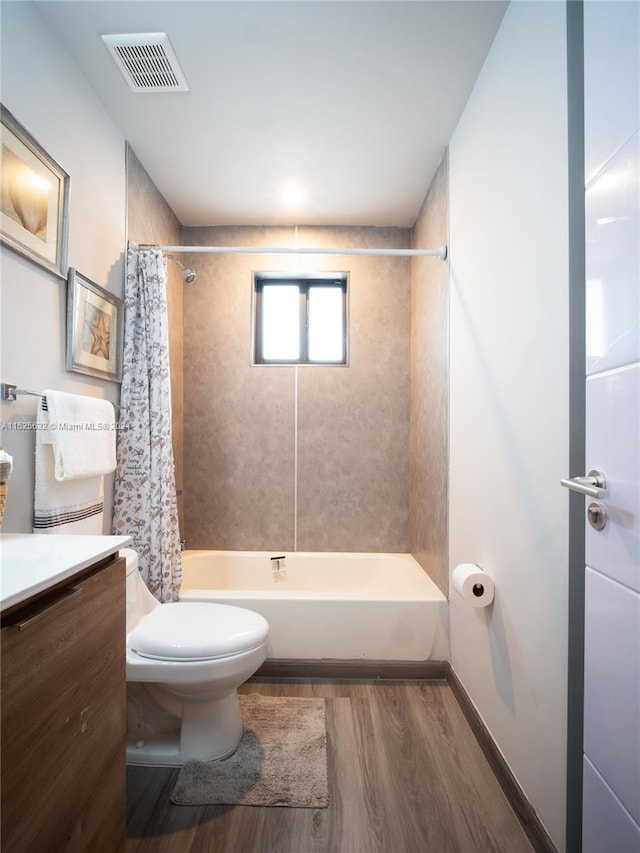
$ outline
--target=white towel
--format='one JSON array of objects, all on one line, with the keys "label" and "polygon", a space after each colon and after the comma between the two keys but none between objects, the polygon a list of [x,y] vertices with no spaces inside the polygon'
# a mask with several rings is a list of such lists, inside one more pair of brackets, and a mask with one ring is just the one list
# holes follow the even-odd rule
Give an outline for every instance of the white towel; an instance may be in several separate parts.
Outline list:
[{"label": "white towel", "polygon": [[[55,422],[57,429],[50,429],[52,420],[48,411],[51,392],[46,391],[37,413],[38,429],[36,437],[35,490],[34,511],[34,533],[54,533],[103,534],[103,473],[62,480],[56,476],[56,440],[59,434],[67,433],[64,454],[72,453],[74,436],[93,435],[94,430],[70,430],[60,429],[61,424],[74,423],[61,420],[60,414]],[[63,473],[78,471],[77,460],[62,458]],[[116,465],[104,460],[93,464],[93,470],[106,468],[110,472]],[[115,430],[105,430],[114,446],[113,456],[115,457]],[[113,407],[107,403],[111,410],[111,422],[113,422]],[[108,412],[107,419],[96,423],[109,423]],[[58,444],[57,449],[60,454],[64,453]],[[92,467],[85,463],[86,468]]]},{"label": "white towel", "polygon": [[49,435],[54,457],[54,477],[60,482],[106,474],[115,470],[116,464],[115,414],[113,404],[102,399],[48,390],[44,392],[47,403],[49,422]]}]

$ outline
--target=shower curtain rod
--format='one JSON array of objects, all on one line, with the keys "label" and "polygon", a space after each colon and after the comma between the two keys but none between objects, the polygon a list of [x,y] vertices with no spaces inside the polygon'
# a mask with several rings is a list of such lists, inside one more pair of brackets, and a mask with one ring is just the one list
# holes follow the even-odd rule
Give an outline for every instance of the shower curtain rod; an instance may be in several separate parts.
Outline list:
[{"label": "shower curtain rod", "polygon": [[143,250],[150,249],[157,249],[164,252],[187,253],[219,253],[272,254],[301,254],[364,255],[401,256],[435,256],[444,261],[447,257],[447,246],[442,246],[436,249],[401,249],[324,247],[283,247],[231,246],[171,246],[148,244],[130,244],[131,247]]}]

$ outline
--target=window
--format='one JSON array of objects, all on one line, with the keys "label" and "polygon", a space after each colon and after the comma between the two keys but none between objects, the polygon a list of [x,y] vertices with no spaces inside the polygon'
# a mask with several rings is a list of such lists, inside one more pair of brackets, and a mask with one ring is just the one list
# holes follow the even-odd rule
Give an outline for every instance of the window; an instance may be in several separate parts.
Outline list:
[{"label": "window", "polygon": [[255,280],[254,339],[254,364],[347,364],[347,329],[346,312],[347,273],[335,273],[314,277],[293,276],[271,273],[256,273]]}]

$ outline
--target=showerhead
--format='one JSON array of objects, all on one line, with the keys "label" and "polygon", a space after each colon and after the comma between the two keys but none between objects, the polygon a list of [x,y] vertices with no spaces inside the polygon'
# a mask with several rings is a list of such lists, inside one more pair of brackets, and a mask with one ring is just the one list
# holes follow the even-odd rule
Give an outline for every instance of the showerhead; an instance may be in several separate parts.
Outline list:
[{"label": "showerhead", "polygon": [[172,254],[167,254],[167,257],[176,263],[182,271],[183,275],[183,280],[187,283],[192,283],[196,278],[196,273],[192,270],[188,268],[176,258]]}]

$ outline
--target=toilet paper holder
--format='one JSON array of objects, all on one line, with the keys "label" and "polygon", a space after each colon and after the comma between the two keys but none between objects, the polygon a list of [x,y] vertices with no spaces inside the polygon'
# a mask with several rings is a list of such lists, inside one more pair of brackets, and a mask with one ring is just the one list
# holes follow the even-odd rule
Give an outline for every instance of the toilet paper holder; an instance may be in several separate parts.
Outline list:
[{"label": "toilet paper holder", "polygon": [[495,588],[493,580],[476,564],[465,563],[456,566],[452,574],[452,585],[457,594],[470,606],[476,608],[488,606],[494,600]]}]

